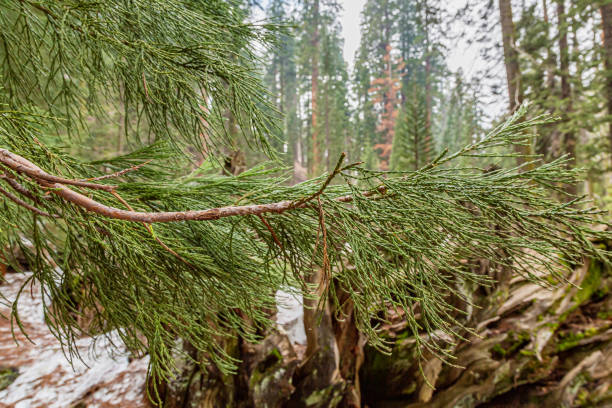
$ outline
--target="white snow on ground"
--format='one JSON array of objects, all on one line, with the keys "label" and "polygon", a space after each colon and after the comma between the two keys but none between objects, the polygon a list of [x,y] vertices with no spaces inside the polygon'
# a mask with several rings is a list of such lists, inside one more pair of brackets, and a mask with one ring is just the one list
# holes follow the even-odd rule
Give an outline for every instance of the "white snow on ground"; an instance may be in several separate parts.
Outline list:
[{"label": "white snow on ground", "polygon": [[[129,360],[124,350],[112,355],[109,338],[101,337],[95,341],[90,338],[77,339],[77,346],[83,361],[74,358],[72,367],[66,358],[57,339],[52,335],[44,323],[41,290],[37,283],[23,291],[18,304],[19,315],[28,335],[35,344],[28,342],[15,325],[15,332],[18,343],[13,340],[10,322],[0,316],[0,365],[16,367],[19,371],[19,376],[9,387],[0,392],[0,407],[31,408],[43,407],[56,408],[66,408],[82,400],[89,407],[146,407],[145,386],[148,358]],[[31,274],[8,274],[0,290],[10,302],[14,300],[19,289]],[[114,344],[121,344],[116,332],[109,334]],[[2,303],[0,311],[4,316],[8,316],[10,309]]]},{"label": "white snow on ground", "polygon": [[[20,333],[18,327],[14,325],[16,344],[11,333],[11,323],[0,316],[0,365],[18,368],[19,375],[11,385],[0,393],[0,408],[66,408],[83,401],[87,407],[108,408],[112,407],[133,408],[147,407],[145,387],[148,358],[129,360],[127,354],[121,350],[111,353],[110,340],[102,336],[96,340],[85,338],[77,339],[77,346],[83,360],[73,359],[73,365],[67,360],[58,341],[44,323],[43,300],[39,284],[35,283],[23,289],[18,305],[19,316],[25,329],[33,344]],[[292,343],[306,345],[306,337],[304,329],[302,296],[290,287],[277,292],[277,324],[286,331]],[[9,300],[0,300],[0,314],[6,316],[10,315],[10,307],[23,283],[30,277],[31,273],[15,273],[6,275],[0,291]],[[121,344],[116,332],[109,335],[115,344]]]},{"label": "white snow on ground", "polygon": [[276,322],[287,334],[290,341],[294,344],[306,345],[306,337],[303,319],[303,300],[302,295],[288,288],[285,290],[281,289],[276,292],[277,314]]}]

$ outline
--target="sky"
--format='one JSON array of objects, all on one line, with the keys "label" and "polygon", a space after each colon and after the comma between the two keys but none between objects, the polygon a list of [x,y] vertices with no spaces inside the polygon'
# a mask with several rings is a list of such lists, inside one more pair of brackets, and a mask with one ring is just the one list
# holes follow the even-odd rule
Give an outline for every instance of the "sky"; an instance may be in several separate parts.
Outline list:
[{"label": "sky", "polygon": [[343,30],[344,44],[344,57],[349,64],[349,66],[352,70],[355,53],[359,46],[361,34],[360,30],[361,12],[365,4],[366,0],[339,0],[343,7],[343,13],[341,18],[341,22]]}]

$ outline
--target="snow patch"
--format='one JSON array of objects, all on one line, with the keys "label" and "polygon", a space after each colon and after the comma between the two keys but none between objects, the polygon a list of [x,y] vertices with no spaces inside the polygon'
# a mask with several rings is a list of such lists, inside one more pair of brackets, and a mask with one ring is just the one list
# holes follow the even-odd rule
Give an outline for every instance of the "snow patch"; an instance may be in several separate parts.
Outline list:
[{"label": "snow patch", "polygon": [[[83,400],[88,407],[147,407],[145,387],[148,358],[130,360],[125,347],[113,348],[112,344],[118,345],[122,344],[117,330],[95,339],[83,338],[76,340],[76,346],[82,359],[73,359],[72,366],[64,354],[60,344],[45,325],[41,289],[37,283],[31,283],[22,291],[18,304],[18,313],[28,335],[34,343],[28,342],[15,325],[16,344],[11,335],[11,323],[5,319],[0,318],[0,361],[1,365],[17,367],[19,375],[13,383],[0,393],[0,407],[28,408],[33,407],[65,408]],[[14,301],[21,286],[30,277],[31,273],[23,274],[7,274],[5,283],[0,290],[10,303]],[[7,317],[11,309],[0,306],[0,312]]]},{"label": "snow patch", "polygon": [[306,337],[303,319],[303,297],[299,292],[292,288],[285,288],[277,291],[275,296],[277,307],[277,313],[276,322],[287,334],[290,341],[294,344],[306,345]]}]

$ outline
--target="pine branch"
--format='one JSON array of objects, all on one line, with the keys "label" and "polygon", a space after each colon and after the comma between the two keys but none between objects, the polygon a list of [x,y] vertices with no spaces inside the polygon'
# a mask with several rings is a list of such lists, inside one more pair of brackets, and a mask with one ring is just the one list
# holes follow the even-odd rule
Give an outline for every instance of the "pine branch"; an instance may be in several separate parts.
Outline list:
[{"label": "pine branch", "polygon": [[99,181],[105,180],[107,179],[120,177],[130,172],[136,171],[145,166],[153,161],[153,159],[145,161],[146,162],[135,165],[129,168],[124,169],[113,173],[102,176],[95,177],[87,179],[79,180],[84,182]]},{"label": "pine branch", "polygon": [[33,206],[22,200],[11,193],[7,191],[0,187],[0,194],[5,196],[18,205],[23,207],[36,214],[46,217],[60,217],[56,215],[52,215]]},{"label": "pine branch", "polygon": [[19,173],[23,173],[34,179],[38,180],[42,183],[58,183],[71,185],[110,192],[115,190],[117,187],[113,185],[103,185],[77,180],[71,180],[51,175],[45,172],[37,166],[21,156],[12,153],[5,149],[0,149],[0,163],[1,163]]},{"label": "pine branch", "polygon": [[[28,160],[5,149],[0,149],[0,162],[14,171],[28,175],[42,186],[49,189],[53,193],[74,204],[87,210],[109,218],[136,222],[151,223],[163,223],[167,222],[215,220],[227,217],[255,215],[259,216],[265,213],[275,213],[280,214],[288,210],[306,207],[308,202],[320,196],[329,185],[332,179],[342,171],[341,165],[345,157],[343,152],[334,170],[330,173],[317,192],[310,196],[296,201],[283,201],[266,204],[222,207],[196,211],[160,212],[141,212],[130,210],[125,210],[105,205],[65,186],[65,184],[105,191],[113,194],[118,186],[114,185],[102,185],[76,180],[72,180],[50,175]],[[348,202],[352,201],[352,196],[336,197],[337,202]],[[128,172],[124,169],[121,173]]]}]

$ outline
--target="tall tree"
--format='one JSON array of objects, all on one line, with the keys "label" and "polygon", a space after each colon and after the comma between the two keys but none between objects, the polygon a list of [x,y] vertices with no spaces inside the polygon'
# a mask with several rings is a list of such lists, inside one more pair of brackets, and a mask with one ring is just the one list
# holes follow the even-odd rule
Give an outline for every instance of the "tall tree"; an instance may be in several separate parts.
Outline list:
[{"label": "tall tree", "polygon": [[318,117],[319,75],[319,48],[320,40],[319,36],[320,28],[320,5],[319,0],[313,0],[312,11],[312,58],[311,62],[312,66],[311,81],[311,109],[312,145],[312,162],[310,170],[311,174],[317,175],[319,171],[321,158],[319,151],[319,135]]},{"label": "tall tree", "polygon": [[[523,102],[523,87],[518,52],[516,48],[516,35],[512,10],[511,0],[499,0],[499,6],[503,46],[509,101],[509,109],[512,114]],[[519,155],[517,159],[518,164],[522,164],[528,161],[524,158],[532,155],[533,151],[531,145],[531,141],[528,144],[516,145],[515,148]]]},{"label": "tall tree", "polygon": [[[559,70],[561,78],[561,103],[565,106],[563,108],[565,120],[569,120],[568,116],[571,114],[573,105],[570,79],[570,53],[568,45],[568,28],[569,26],[565,9],[565,0],[557,0],[557,12],[559,39],[559,47],[560,55]],[[572,167],[576,167],[576,134],[570,126],[563,134],[563,138],[564,152],[568,155],[569,161],[568,165]],[[570,185],[567,189],[571,195],[576,194],[576,185]]]},{"label": "tall tree", "polygon": [[390,44],[386,46],[386,53],[382,60],[385,62],[385,69],[381,77],[377,77],[373,78],[371,84],[372,86],[369,91],[373,96],[372,102],[375,106],[379,106],[380,116],[377,131],[380,136],[379,143],[374,145],[374,150],[379,151],[380,165],[381,170],[388,170],[390,157],[395,134],[397,118],[399,112],[400,94],[402,86],[400,73],[404,70],[404,64],[401,58],[392,54],[392,47]]},{"label": "tall tree", "polygon": [[424,159],[426,163],[430,160],[430,156],[432,152],[432,111],[433,107],[432,82],[432,63],[433,51],[431,45],[431,36],[430,31],[432,23],[433,13],[434,11],[430,8],[427,0],[423,2],[424,23],[425,45],[425,96],[426,110]]},{"label": "tall tree", "polygon": [[[287,160],[289,164],[293,165],[296,181],[303,181],[302,170],[305,164],[301,153],[302,149],[299,132],[297,74],[296,59],[297,47],[295,37],[295,29],[290,30],[286,28],[277,32],[273,45],[268,53],[268,57],[265,62],[265,71],[264,82],[270,93],[271,101],[277,108],[282,117],[283,125],[274,136],[271,142],[279,151],[287,154]],[[267,18],[271,21],[285,25],[293,21],[289,17],[289,12],[294,11],[287,0],[275,0],[270,2],[266,11]]]},{"label": "tall tree", "polygon": [[522,87],[518,53],[515,46],[516,38],[512,9],[511,0],[499,0],[499,6],[504,56],[508,89],[509,103],[510,112],[514,112],[519,105],[523,102],[523,91]]},{"label": "tall tree", "polygon": [[413,83],[413,93],[408,95],[399,115],[396,131],[391,150],[390,169],[395,171],[416,170],[427,163],[426,154],[427,117],[427,109],[425,100],[422,89]]},{"label": "tall tree", "polygon": [[612,75],[612,2],[604,0],[600,6],[600,10],[602,22],[603,34],[603,43],[605,62],[606,75],[605,92],[607,103],[609,127],[608,130],[608,137],[611,154],[612,154]]}]

